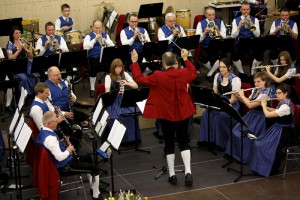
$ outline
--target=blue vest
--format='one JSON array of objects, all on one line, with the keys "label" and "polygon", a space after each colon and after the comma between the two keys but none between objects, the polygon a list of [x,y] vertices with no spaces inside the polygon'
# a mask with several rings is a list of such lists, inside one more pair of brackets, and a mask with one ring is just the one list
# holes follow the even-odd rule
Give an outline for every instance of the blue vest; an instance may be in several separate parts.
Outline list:
[{"label": "blue vest", "polygon": [[[69,21],[70,22],[66,22],[62,16],[60,18],[59,16],[60,23],[61,21],[61,26],[59,27],[67,26],[71,26],[73,25],[73,21],[71,17],[68,17]],[[71,28],[71,29],[67,31],[64,31],[64,33],[66,33],[72,30],[72,26]]]},{"label": "blue vest", "polygon": [[[50,52],[50,47],[49,45],[44,54],[44,56],[52,55],[56,54],[55,50],[51,51]],[[41,37],[42,41],[42,46],[45,46],[46,41],[48,41],[47,37],[45,36],[47,35],[44,35]],[[54,35],[54,38],[58,40],[58,44],[61,44],[61,37],[57,35]]]},{"label": "blue vest", "polygon": [[70,101],[68,93],[68,88],[64,82],[62,80],[60,83],[62,87],[62,89],[61,89],[56,85],[48,79],[48,80],[45,81],[46,84],[49,85],[50,93],[51,91],[51,96],[53,103],[55,106],[59,106],[62,111],[69,111],[69,101]]},{"label": "blue vest", "polygon": [[48,111],[49,111],[48,105],[46,103],[42,103],[34,100],[32,103],[30,108],[32,108],[34,106],[38,106],[42,109],[43,113],[43,114]]},{"label": "blue vest", "polygon": [[217,85],[220,96],[221,95],[227,92],[231,92],[232,90],[232,79],[236,77],[234,73],[232,72],[230,72],[229,75],[228,79],[228,83],[227,86],[224,86],[220,83],[222,83],[223,77],[221,73],[220,72],[217,80]]},{"label": "blue vest", "polygon": [[49,152],[53,160],[56,167],[56,168],[60,168],[64,167],[71,161],[73,157],[70,154],[65,160],[61,161],[56,160],[56,159],[52,153],[43,145],[45,144],[43,144],[47,136],[52,136],[56,137],[59,142],[59,146],[62,152],[65,152],[66,150],[65,146],[63,144],[60,140],[55,132],[46,130],[41,130],[39,134],[38,133],[37,141],[35,141]]},{"label": "blue vest", "polygon": [[276,109],[279,109],[283,104],[287,104],[290,108],[290,114],[286,116],[280,117],[277,118],[277,123],[284,125],[293,125],[294,108],[293,104],[291,100],[292,99],[286,99],[286,100],[282,102],[280,101]]},{"label": "blue vest", "polygon": [[[288,24],[290,27],[292,29],[295,23],[295,22],[289,19]],[[275,27],[279,26],[281,23],[281,19],[277,19],[276,21],[275,19]],[[280,31],[277,31],[277,36],[280,36]]]},{"label": "blue vest", "polygon": [[[209,34],[206,34],[206,35],[202,42],[201,41],[201,46],[204,48],[208,48],[208,46],[210,38]],[[206,19],[203,20],[199,23],[201,23],[202,31],[203,32],[205,31],[205,27],[206,28],[208,23]],[[215,19],[214,21],[217,26],[218,26],[219,30],[221,29],[221,20],[219,19]]]},{"label": "blue vest", "polygon": [[[239,34],[237,38],[237,42],[239,39],[240,38],[250,38],[254,37],[253,31],[252,33],[249,29],[247,29],[243,26],[242,26],[239,32]],[[236,18],[236,25],[238,26],[240,21],[242,20],[241,17],[242,16]],[[252,16],[250,16],[250,18],[253,23],[254,25],[255,23],[255,18]]]},{"label": "blue vest", "polygon": [[[96,41],[96,43],[94,45],[92,49],[88,50],[88,54],[87,57],[90,58],[95,58],[100,57],[100,52],[101,54],[102,47],[99,42],[100,41]],[[92,32],[88,35],[90,36],[90,40],[92,40],[97,36]],[[106,34],[102,32],[101,35],[101,37],[107,39],[107,35]]]},{"label": "blue vest", "polygon": [[[172,31],[165,25],[164,24],[161,28],[161,29],[165,35],[166,38],[170,36],[173,32],[174,31]],[[167,51],[172,52],[173,50],[174,44],[171,42],[168,46],[168,47]],[[184,31],[183,30],[182,31],[179,25],[175,25],[175,27],[177,27],[180,31],[180,32]],[[173,42],[176,42],[176,39],[178,38],[173,38]]]},{"label": "blue vest", "polygon": [[[142,52],[143,46],[141,42],[137,36],[133,43],[134,44],[129,47],[129,55],[131,55],[131,53],[133,50],[134,48],[138,53]],[[130,30],[129,31],[129,26],[124,29],[124,30],[128,40],[134,36],[134,31]],[[144,34],[145,33],[145,29],[141,27],[138,27],[138,30],[139,28],[141,34]]]}]

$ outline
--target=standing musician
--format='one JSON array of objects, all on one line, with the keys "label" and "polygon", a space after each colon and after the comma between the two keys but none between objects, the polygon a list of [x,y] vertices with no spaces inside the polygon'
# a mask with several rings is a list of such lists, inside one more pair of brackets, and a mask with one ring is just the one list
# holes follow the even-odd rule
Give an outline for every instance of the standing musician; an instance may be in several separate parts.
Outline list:
[{"label": "standing musician", "polygon": [[290,17],[290,11],[286,8],[282,8],[280,12],[280,19],[275,20],[272,24],[270,30],[270,35],[278,35],[276,36],[285,35],[290,35],[291,37],[290,43],[285,44],[285,46],[278,47],[277,49],[274,49],[270,51],[270,56],[269,54],[270,59],[273,64],[277,64],[277,60],[278,56],[281,51],[286,50],[290,53],[292,60],[295,61],[297,56],[293,40],[296,40],[298,37],[298,28],[297,23],[289,19]]},{"label": "standing musician", "polygon": [[134,49],[131,58],[133,63],[131,67],[134,79],[138,83],[150,86],[149,94],[144,111],[143,117],[148,118],[160,119],[165,145],[165,151],[169,172],[169,177],[168,181],[172,184],[177,184],[177,178],[175,174],[174,165],[175,158],[174,149],[174,136],[176,131],[177,139],[185,168],[185,185],[190,187],[193,183],[191,172],[190,162],[191,156],[190,147],[188,143],[188,131],[189,117],[195,112],[195,108],[189,95],[187,89],[187,84],[197,77],[197,72],[195,68],[187,58],[188,54],[188,50],[182,49],[181,56],[185,63],[186,68],[180,69],[176,69],[172,66],[175,64],[176,56],[171,52],[167,52],[162,55],[162,64],[165,71],[155,71],[152,75],[148,76],[142,75],[138,62],[138,55]]},{"label": "standing musician", "polygon": [[84,49],[88,50],[88,56],[87,54],[89,68],[90,84],[90,97],[93,98],[95,94],[95,85],[97,72],[98,72],[100,67],[101,67],[99,62],[100,58],[100,54],[104,47],[109,46],[107,47],[114,46],[114,44],[108,35],[103,32],[102,31],[102,22],[99,20],[94,20],[93,23],[93,32],[92,32],[84,38],[83,47]]},{"label": "standing musician", "polygon": [[120,34],[120,38],[122,45],[128,45],[130,46],[129,51],[129,55],[131,55],[132,50],[135,49],[139,55],[139,60],[140,62],[142,58],[143,60],[142,52],[144,43],[146,42],[150,42],[150,39],[147,30],[141,27],[138,27],[138,16],[135,14],[130,14],[128,20],[129,26],[123,29]]},{"label": "standing musician", "polygon": [[[206,19],[205,19],[198,23],[196,30],[196,35],[201,35],[200,40],[201,45],[200,62],[209,70],[210,70],[207,75],[208,79],[211,80],[212,74],[218,69],[219,65],[219,55],[218,52],[214,51],[209,51],[208,47],[210,39],[217,39],[221,37],[225,38],[226,36],[226,29],[222,20],[215,18],[215,9],[211,7],[207,7],[209,8],[206,8],[205,13]],[[220,55],[221,59],[222,58],[227,56],[223,53],[224,54]],[[210,65],[213,64],[213,67]]]},{"label": "standing musician", "polygon": [[[241,5],[240,12],[241,10],[242,15],[234,19],[232,23],[232,30],[231,37],[236,38],[236,41],[237,45],[233,53],[232,54],[232,58],[233,62],[237,69],[240,73],[244,73],[244,72],[240,58],[242,55],[246,54],[245,50],[244,49],[248,47],[242,47],[243,49],[239,48],[238,44],[239,40],[239,38],[249,38],[258,37],[260,36],[260,32],[259,23],[258,19],[252,16],[250,16],[250,12],[251,10],[250,6],[247,2],[243,2]],[[254,59],[252,64],[252,68],[253,70],[255,65],[256,66],[260,65],[263,59],[263,50],[259,51],[257,50],[254,52],[252,52]],[[252,74],[255,72],[253,71],[250,73]]]},{"label": "standing musician", "polygon": [[40,51],[39,55],[45,55],[45,56],[49,55],[53,55],[57,53],[66,52],[70,51],[69,50],[65,41],[63,38],[57,35],[55,35],[55,25],[51,22],[47,22],[45,25],[45,35],[38,39],[36,47],[36,49],[39,49]]},{"label": "standing musician", "polygon": [[158,31],[158,41],[167,40],[169,41],[169,45],[167,50],[172,53],[174,45],[171,41],[176,42],[177,38],[180,37],[186,37],[185,31],[184,30],[180,25],[176,24],[176,15],[173,13],[167,13],[165,17],[165,25],[162,26]]},{"label": "standing musician", "polygon": [[47,150],[51,155],[53,162],[60,174],[62,174],[66,171],[70,172],[78,170],[86,170],[91,172],[87,174],[93,195],[93,199],[102,199],[99,189],[99,169],[97,165],[93,164],[93,159],[89,156],[79,156],[74,154],[75,149],[73,145],[69,142],[68,138],[64,138],[64,140],[60,140],[56,133],[53,131],[57,128],[58,120],[55,113],[51,111],[47,111],[43,116],[43,125],[42,129],[38,135],[37,143]]},{"label": "standing musician", "polygon": [[66,33],[74,29],[74,22],[72,18],[70,16],[70,6],[68,4],[64,4],[62,5],[61,6],[61,10],[62,16],[58,18],[55,22],[55,30],[60,30]]}]

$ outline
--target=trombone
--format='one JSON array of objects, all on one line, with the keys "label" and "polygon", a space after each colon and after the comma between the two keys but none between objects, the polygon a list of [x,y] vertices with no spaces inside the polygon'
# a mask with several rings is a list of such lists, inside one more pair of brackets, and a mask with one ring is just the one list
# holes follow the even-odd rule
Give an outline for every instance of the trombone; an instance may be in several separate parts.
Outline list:
[{"label": "trombone", "polygon": [[56,44],[55,46],[54,41],[55,37],[52,35],[50,35],[50,41],[49,39],[50,45],[49,49],[50,47],[50,51],[54,51],[58,54],[62,53],[62,50],[56,47]]},{"label": "trombone", "polygon": [[36,56],[39,55],[40,51],[39,49],[35,49],[30,43],[30,42],[27,41],[24,37],[20,37],[19,40],[26,52],[34,52],[32,53]]},{"label": "trombone", "polygon": [[253,32],[257,29],[256,28],[251,19],[248,15],[249,14],[245,14],[244,16],[245,20],[244,28],[245,26],[245,28],[251,30],[249,31]]},{"label": "trombone", "polygon": [[215,27],[215,22],[213,21],[209,21],[209,24],[208,22],[207,26],[209,29],[209,35],[211,38],[220,39],[221,39],[220,33],[219,32]]}]

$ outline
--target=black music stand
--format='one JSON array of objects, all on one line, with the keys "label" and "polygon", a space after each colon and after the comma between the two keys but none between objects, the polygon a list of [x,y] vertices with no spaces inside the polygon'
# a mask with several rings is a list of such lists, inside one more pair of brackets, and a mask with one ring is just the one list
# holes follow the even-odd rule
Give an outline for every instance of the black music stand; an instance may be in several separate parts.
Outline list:
[{"label": "black music stand", "polygon": [[[190,36],[177,38],[176,43],[180,48],[183,48],[188,50],[195,49],[196,49],[199,43],[200,35],[193,35],[195,36]],[[175,44],[173,50],[175,54],[181,55],[181,49],[179,49]]]},{"label": "black music stand", "polygon": [[221,39],[210,39],[209,42],[208,47],[208,51],[214,54],[216,53],[214,52],[218,52],[219,59],[221,58],[222,54],[222,53],[233,52],[235,44],[235,39],[233,38],[223,38]]},{"label": "black music stand", "polygon": [[218,96],[220,99],[221,97],[216,95],[212,89],[200,87],[201,86],[192,85],[191,87],[194,99],[195,104],[201,106],[199,107],[207,108],[208,118],[208,134],[207,132],[208,138],[208,151],[215,155],[217,154],[213,151],[210,140],[210,112],[213,110],[220,110],[220,107],[218,99],[217,101]]},{"label": "black music stand", "polygon": [[142,101],[148,98],[148,93],[149,95],[150,88],[146,87],[142,88],[126,90],[124,91],[122,100],[121,107],[134,107],[134,112],[132,113],[124,114],[121,116],[126,117],[133,117],[135,126],[135,148],[133,149],[129,149],[123,150],[121,151],[126,151],[133,150],[143,152],[150,154],[151,152],[151,151],[140,149],[138,148],[137,133],[137,126],[138,126],[137,122],[137,118],[138,114],[142,114],[137,112],[137,107],[136,102]]},{"label": "black music stand", "polygon": [[161,68],[161,62],[155,62],[155,56],[157,56],[161,57],[161,55],[167,51],[168,45],[168,41],[166,40],[162,40],[164,41],[152,42],[148,42],[144,44],[142,55],[145,57],[148,62],[147,65],[148,68],[153,71],[162,69]]},{"label": "black music stand", "polygon": [[41,77],[47,75],[47,69],[53,66],[59,66],[59,54],[53,54],[55,55],[41,56],[33,57],[32,67],[31,69],[31,73],[38,73]]},{"label": "black music stand", "polygon": [[23,28],[22,24],[23,18],[13,18],[11,19],[4,19],[0,20],[0,28],[1,26],[0,32],[0,36],[8,36],[11,30],[12,26],[18,26],[21,30],[22,34],[23,32]]},{"label": "black music stand", "polygon": [[106,73],[110,73],[110,66],[112,61],[116,58],[122,59],[123,63],[126,63],[127,58],[128,60],[129,45],[119,45],[121,46],[117,46],[107,47],[103,48],[100,56],[100,60],[99,62],[104,66],[104,70]]},{"label": "black music stand", "polygon": [[239,38],[238,43],[238,47],[240,52],[241,51],[245,53],[251,51],[264,51],[266,43],[265,42],[265,38],[261,37],[255,37],[253,38]]},{"label": "black music stand", "polygon": [[[140,7],[138,13],[138,18],[147,18],[149,19],[148,24],[149,24],[149,28],[146,30],[151,30],[150,26],[151,28],[150,22],[153,21],[152,18],[153,17],[161,16],[162,14],[163,7],[163,3],[154,3],[150,4],[144,4],[140,5]],[[154,36],[155,32],[149,32],[150,37],[153,42],[154,40]]]},{"label": "black music stand", "polygon": [[292,39],[290,35],[279,35],[281,36],[273,35],[267,35],[265,38],[265,49],[270,50],[274,50],[278,49],[282,51],[287,50],[287,51],[291,50],[291,45],[293,45]]}]

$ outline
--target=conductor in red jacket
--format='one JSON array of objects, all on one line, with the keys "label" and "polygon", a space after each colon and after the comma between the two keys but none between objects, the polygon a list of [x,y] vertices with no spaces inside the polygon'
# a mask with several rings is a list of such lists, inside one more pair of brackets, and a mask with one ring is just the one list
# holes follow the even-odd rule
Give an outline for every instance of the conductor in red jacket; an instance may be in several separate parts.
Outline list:
[{"label": "conductor in red jacket", "polygon": [[187,84],[189,83],[197,77],[197,71],[191,62],[187,59],[188,51],[184,49],[180,54],[183,59],[186,67],[179,70],[174,68],[176,57],[172,52],[167,52],[162,55],[162,63],[164,71],[156,71],[150,76],[144,76],[141,72],[138,62],[138,55],[134,49],[131,56],[132,62],[131,68],[133,75],[135,81],[141,84],[149,86],[150,90],[144,111],[143,117],[147,118],[160,119],[165,144],[165,148],[164,150],[166,155],[169,172],[169,177],[168,181],[172,184],[177,184],[177,178],[175,174],[174,165],[175,158],[174,149],[174,137],[176,132],[177,140],[185,168],[185,185],[190,187],[193,183],[190,164],[191,156],[190,147],[188,143],[188,118],[195,113],[195,109],[187,90]]}]

